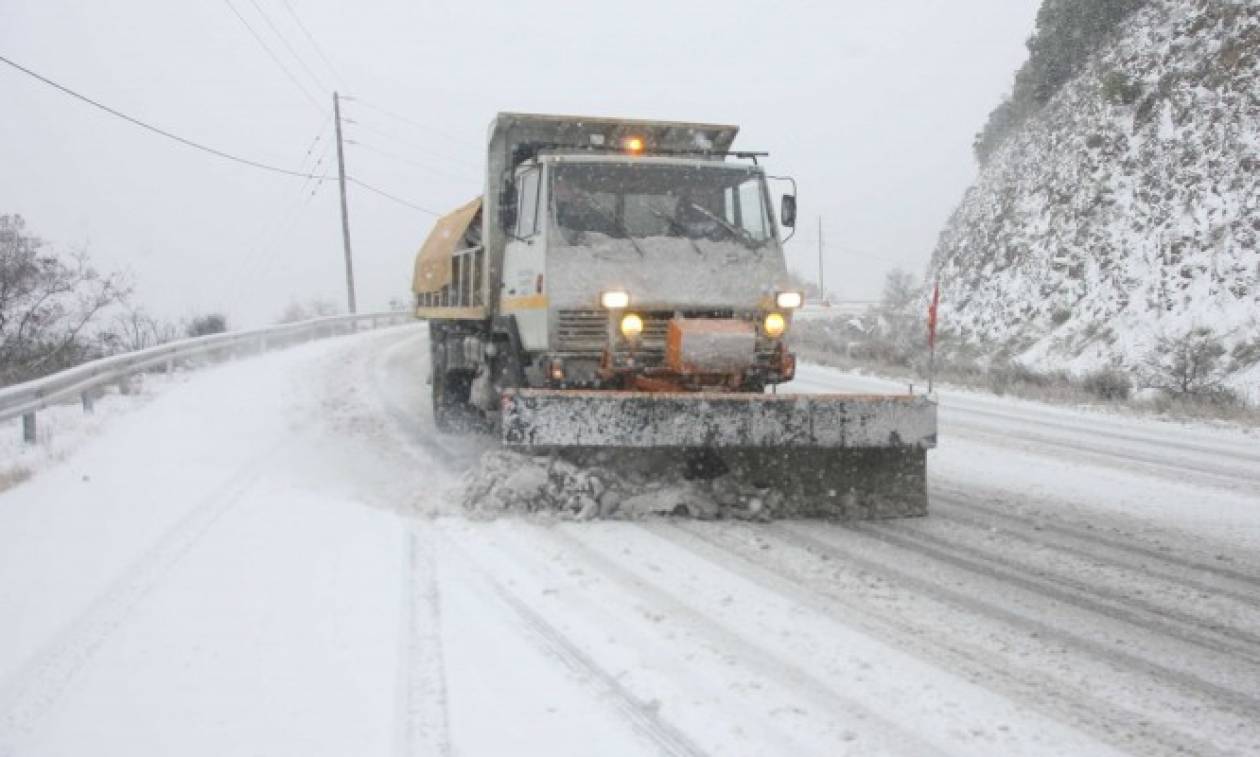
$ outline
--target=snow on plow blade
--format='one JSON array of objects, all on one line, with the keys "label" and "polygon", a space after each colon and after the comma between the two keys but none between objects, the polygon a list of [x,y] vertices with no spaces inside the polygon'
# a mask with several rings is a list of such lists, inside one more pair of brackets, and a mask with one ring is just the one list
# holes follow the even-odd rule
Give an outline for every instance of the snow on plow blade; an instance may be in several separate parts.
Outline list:
[{"label": "snow on plow blade", "polygon": [[503,392],[503,440],[506,445],[534,449],[600,449],[650,452],[664,450],[703,452],[720,457],[726,467],[742,479],[782,492],[796,503],[793,512],[851,517],[895,517],[926,514],[926,450],[936,446],[937,404],[924,397],[844,395],[769,395],[705,393],[659,393],[520,389]]},{"label": "snow on plow blade", "polygon": [[503,439],[506,444],[539,447],[684,448],[772,448],[895,449],[935,447],[936,438],[936,404],[927,398],[904,396],[718,394],[714,393],[661,393],[517,389],[503,392]]}]

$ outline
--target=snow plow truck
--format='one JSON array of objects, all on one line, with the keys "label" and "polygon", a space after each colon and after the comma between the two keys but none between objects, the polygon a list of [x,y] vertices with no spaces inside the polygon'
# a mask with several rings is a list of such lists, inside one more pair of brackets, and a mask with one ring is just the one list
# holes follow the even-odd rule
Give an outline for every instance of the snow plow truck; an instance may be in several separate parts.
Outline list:
[{"label": "snow plow truck", "polygon": [[495,429],[506,446],[534,453],[641,454],[688,465],[700,477],[719,470],[786,493],[803,504],[796,511],[872,517],[926,514],[926,454],[936,443],[936,403],[926,396],[902,395],[776,394],[776,385],[792,380],[797,363],[785,340],[804,295],[790,286],[779,228],[795,225],[796,194],[784,193],[777,216],[759,153],[732,151],[737,126],[643,120],[500,113],[489,128],[484,194],[438,220],[416,257],[413,280],[417,317],[430,323],[432,412],[437,430],[447,433],[477,425]]}]

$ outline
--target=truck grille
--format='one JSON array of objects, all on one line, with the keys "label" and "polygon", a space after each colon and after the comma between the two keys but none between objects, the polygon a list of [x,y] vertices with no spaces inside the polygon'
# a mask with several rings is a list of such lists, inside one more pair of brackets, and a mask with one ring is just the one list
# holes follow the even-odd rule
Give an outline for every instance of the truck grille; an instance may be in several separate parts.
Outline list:
[{"label": "truck grille", "polygon": [[[643,320],[644,329],[636,349],[638,353],[663,357],[665,352],[669,322],[675,317],[676,311],[651,311],[641,312],[637,311]],[[706,310],[704,311],[682,311],[680,315],[684,318],[733,318],[733,312],[728,310]],[[628,349],[628,345],[618,331],[616,348],[620,351]]]},{"label": "truck grille", "polygon": [[603,310],[561,310],[557,313],[554,349],[558,352],[576,352],[601,353],[606,344],[608,331],[608,313]]},{"label": "truck grille", "polygon": [[[555,333],[552,350],[556,352],[601,354],[607,343],[609,324],[609,316],[606,310],[585,310],[567,309],[557,311]],[[675,311],[633,311],[638,313],[644,322],[644,330],[635,351],[643,357],[664,357],[669,322],[675,315]],[[756,351],[760,362],[769,360],[775,353],[776,343],[758,333]],[[700,311],[684,311],[680,314],[685,318],[734,318],[733,310],[704,310]],[[618,332],[615,348],[618,352],[627,351],[629,346]]]}]

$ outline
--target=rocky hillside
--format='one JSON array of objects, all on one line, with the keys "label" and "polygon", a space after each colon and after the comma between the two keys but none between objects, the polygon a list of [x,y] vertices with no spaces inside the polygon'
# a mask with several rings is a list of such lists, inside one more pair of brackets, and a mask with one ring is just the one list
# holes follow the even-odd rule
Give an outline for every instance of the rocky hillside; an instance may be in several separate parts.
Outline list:
[{"label": "rocky hillside", "polygon": [[1152,0],[1127,17],[1067,83],[987,155],[980,174],[941,236],[927,278],[941,281],[941,327],[974,349],[1009,356],[1033,367],[1083,370],[1105,365],[1140,368],[1163,337],[1174,337],[1207,327],[1220,339],[1233,385],[1260,383],[1260,3],[1256,0]]}]

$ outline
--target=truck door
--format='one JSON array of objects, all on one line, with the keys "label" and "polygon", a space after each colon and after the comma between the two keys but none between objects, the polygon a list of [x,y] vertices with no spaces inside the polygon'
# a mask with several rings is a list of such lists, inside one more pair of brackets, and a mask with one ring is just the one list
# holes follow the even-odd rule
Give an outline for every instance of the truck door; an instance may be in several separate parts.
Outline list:
[{"label": "truck door", "polygon": [[522,168],[515,177],[516,227],[508,230],[508,240],[505,246],[503,286],[501,301],[501,313],[514,315],[524,348],[531,351],[546,349],[548,300],[545,287],[545,207],[541,166]]}]

